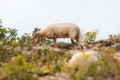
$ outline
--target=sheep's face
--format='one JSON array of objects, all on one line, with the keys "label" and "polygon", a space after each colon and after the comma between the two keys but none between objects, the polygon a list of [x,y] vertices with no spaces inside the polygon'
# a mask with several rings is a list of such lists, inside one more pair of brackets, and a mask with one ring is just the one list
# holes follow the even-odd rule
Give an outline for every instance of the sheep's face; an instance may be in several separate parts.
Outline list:
[{"label": "sheep's face", "polygon": [[39,42],[41,34],[40,36],[40,33],[36,32],[38,33],[33,34],[33,44],[37,44]]}]

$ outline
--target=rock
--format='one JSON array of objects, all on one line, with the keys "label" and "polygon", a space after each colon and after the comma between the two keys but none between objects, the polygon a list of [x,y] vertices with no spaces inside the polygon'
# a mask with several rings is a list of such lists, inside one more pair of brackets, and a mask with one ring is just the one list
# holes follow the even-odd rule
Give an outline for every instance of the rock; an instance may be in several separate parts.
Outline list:
[{"label": "rock", "polygon": [[116,42],[108,40],[106,41],[105,42],[105,46],[110,46],[114,44]]},{"label": "rock", "polygon": [[113,57],[118,61],[120,61],[120,53],[116,53],[116,55],[115,53]]},{"label": "rock", "polygon": [[113,45],[113,48],[117,51],[119,51],[120,49],[120,44],[118,43],[117,43]]},{"label": "rock", "polygon": [[108,40],[114,41],[116,43],[120,43],[120,35],[114,35],[116,36],[111,36]]},{"label": "rock", "polygon": [[51,73],[53,74],[46,75],[38,78],[38,80],[70,80],[70,76],[68,74],[64,73]]},{"label": "rock", "polygon": [[69,61],[68,65],[71,67],[76,65],[76,67],[80,67],[91,64],[92,63],[96,63],[99,59],[101,57],[99,53],[96,51],[87,51],[83,52],[78,52],[74,54],[73,55],[71,59]]}]

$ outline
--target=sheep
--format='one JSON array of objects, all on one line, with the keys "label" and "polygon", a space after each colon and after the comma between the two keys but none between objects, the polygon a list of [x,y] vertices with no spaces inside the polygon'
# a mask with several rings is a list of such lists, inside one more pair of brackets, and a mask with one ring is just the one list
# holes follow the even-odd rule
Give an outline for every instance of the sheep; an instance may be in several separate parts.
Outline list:
[{"label": "sheep", "polygon": [[92,63],[94,63],[98,62],[99,59],[101,59],[101,55],[96,51],[89,50],[91,51],[80,52],[76,52],[78,53],[73,54],[72,58],[69,60],[68,65],[70,67],[75,67],[79,68],[84,66],[89,65]]},{"label": "sheep", "polygon": [[77,42],[77,44],[81,46],[81,49],[83,49],[83,47],[80,43],[80,31],[79,27],[75,24],[71,23],[58,23],[56,24],[51,24],[47,26],[48,27],[44,29],[35,33],[33,36],[33,44],[37,44],[39,42],[40,38],[42,38],[46,39],[47,38],[55,40],[54,41],[54,47],[56,44],[56,38],[71,38],[71,41],[74,46],[74,38]]}]

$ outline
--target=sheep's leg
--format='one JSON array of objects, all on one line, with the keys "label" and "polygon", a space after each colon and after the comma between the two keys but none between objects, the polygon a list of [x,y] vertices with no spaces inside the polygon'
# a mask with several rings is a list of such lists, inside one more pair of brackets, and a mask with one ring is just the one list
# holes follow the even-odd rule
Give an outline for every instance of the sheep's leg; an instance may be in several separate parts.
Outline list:
[{"label": "sheep's leg", "polygon": [[52,40],[54,40],[54,47],[56,47],[56,38]]},{"label": "sheep's leg", "polygon": [[83,45],[80,44],[81,40],[80,42],[80,37],[76,37],[75,40],[76,40],[78,45],[80,45],[80,46],[83,51]]},{"label": "sheep's leg", "polygon": [[71,38],[72,46],[74,46],[75,42],[74,44],[74,39]]},{"label": "sheep's leg", "polygon": [[76,40],[78,45],[80,45],[80,39],[76,37],[75,40]]}]

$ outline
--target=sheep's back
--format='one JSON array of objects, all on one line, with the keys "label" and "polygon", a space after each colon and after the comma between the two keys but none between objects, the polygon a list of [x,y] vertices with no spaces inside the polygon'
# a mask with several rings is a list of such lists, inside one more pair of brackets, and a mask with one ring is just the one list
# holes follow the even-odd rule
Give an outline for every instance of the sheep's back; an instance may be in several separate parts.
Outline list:
[{"label": "sheep's back", "polygon": [[62,38],[67,37],[69,37],[69,33],[70,34],[78,35],[76,34],[80,31],[78,26],[72,23],[58,23],[56,24],[52,24],[47,27],[48,30],[46,30],[52,33],[50,34],[54,34],[54,36]]}]

